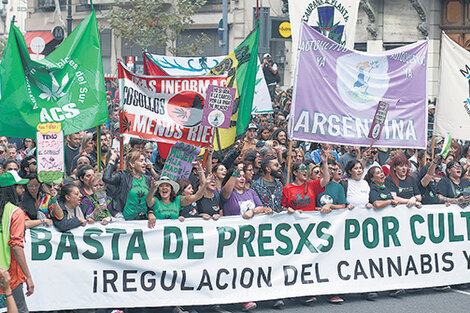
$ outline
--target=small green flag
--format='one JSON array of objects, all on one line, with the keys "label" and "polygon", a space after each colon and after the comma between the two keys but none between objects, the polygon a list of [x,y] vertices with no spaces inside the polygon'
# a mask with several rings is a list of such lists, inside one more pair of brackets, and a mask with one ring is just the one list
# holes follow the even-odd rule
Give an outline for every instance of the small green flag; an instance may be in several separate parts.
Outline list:
[{"label": "small green flag", "polygon": [[244,133],[250,121],[256,82],[259,36],[259,25],[252,31],[244,41],[212,70],[208,75],[221,75],[228,72],[227,86],[238,89],[234,102],[234,110],[231,120],[231,127],[228,129],[219,129],[214,142],[214,146],[216,150],[221,150],[226,148],[233,144],[236,136]]},{"label": "small green flag", "polygon": [[108,121],[108,114],[99,35],[95,13],[94,11],[83,20],[55,51],[40,61],[31,60],[24,38],[19,29],[12,24],[10,30],[8,42],[0,67],[0,135],[25,138],[35,138],[37,124],[49,122],[60,122],[65,135],[74,133],[103,124]]}]

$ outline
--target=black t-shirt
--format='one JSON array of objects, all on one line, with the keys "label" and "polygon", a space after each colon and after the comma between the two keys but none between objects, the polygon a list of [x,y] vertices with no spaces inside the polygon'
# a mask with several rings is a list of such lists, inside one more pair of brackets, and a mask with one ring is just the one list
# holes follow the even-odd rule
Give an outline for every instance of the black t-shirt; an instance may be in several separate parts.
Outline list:
[{"label": "black t-shirt", "polygon": [[429,169],[429,165],[425,165],[418,174],[417,177],[417,181],[419,190],[422,195],[422,203],[425,204],[438,204],[439,202],[437,186],[438,184],[437,182],[433,180],[425,187],[422,185],[421,181],[424,177]]},{"label": "black t-shirt", "polygon": [[398,188],[395,184],[391,176],[388,176],[385,181],[385,185],[389,190],[390,192],[394,192],[398,195],[397,196],[405,199],[409,199],[415,196],[420,194],[420,192],[415,179],[411,177],[408,177],[408,179],[402,180],[398,179],[399,184]]},{"label": "black t-shirt", "polygon": [[196,202],[194,202],[189,205],[182,207],[179,215],[184,217],[185,218],[196,217],[200,216],[199,215]]},{"label": "black t-shirt", "polygon": [[198,210],[199,214],[204,214],[204,213],[209,215],[212,216],[215,214],[219,214],[220,209],[219,200],[218,194],[214,193],[214,197],[212,198],[208,198],[204,197],[197,201]]},{"label": "black t-shirt", "polygon": [[443,197],[452,198],[457,198],[464,195],[470,195],[470,181],[466,179],[462,178],[460,180],[460,184],[455,184],[451,179],[447,178],[443,178],[438,184],[437,189],[438,194],[445,196]]},{"label": "black t-shirt", "polygon": [[377,186],[377,185],[373,183],[370,185],[369,202],[373,204],[376,201],[393,200],[393,196],[389,190],[386,186],[380,187],[382,186]]}]

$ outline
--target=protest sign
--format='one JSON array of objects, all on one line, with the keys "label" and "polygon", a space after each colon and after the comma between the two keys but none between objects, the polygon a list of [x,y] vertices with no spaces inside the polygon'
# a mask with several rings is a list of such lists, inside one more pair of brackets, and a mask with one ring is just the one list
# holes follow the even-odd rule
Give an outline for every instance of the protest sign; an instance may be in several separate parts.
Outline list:
[{"label": "protest sign", "polygon": [[[207,56],[201,57],[179,57],[151,54],[144,51],[143,56],[144,67],[145,69],[145,74],[155,76],[164,76],[168,75],[173,76],[187,76],[204,75],[210,72],[211,69],[216,66],[228,56],[217,56],[211,57]],[[261,114],[273,113],[272,103],[270,97],[268,89],[259,58],[258,57],[255,89],[255,93],[253,98],[252,115]]]},{"label": "protest sign", "polygon": [[389,104],[388,103],[383,101],[379,101],[376,112],[374,116],[368,136],[368,138],[374,139],[374,140],[379,138],[380,137],[387,114],[389,106]]},{"label": "protest sign", "polygon": [[211,145],[214,131],[211,127],[201,125],[204,101],[209,84],[220,86],[225,86],[227,78],[223,76],[177,77],[161,77],[137,75],[129,71],[120,62],[119,67],[120,101],[123,111],[121,123],[121,133],[146,139],[173,144],[179,141],[202,147]]},{"label": "protest sign", "polygon": [[179,178],[184,178],[188,179],[192,169],[192,162],[195,161],[201,150],[200,148],[187,144],[183,142],[178,142],[172,146],[169,154],[166,160],[161,176],[165,176],[176,182]]},{"label": "protest sign", "polygon": [[352,210],[344,209],[321,215],[319,211],[290,214],[258,215],[248,221],[239,216],[222,217],[218,221],[195,218],[186,219],[183,224],[177,220],[159,220],[154,229],[149,229],[146,221],[113,222],[105,226],[96,223],[61,233],[52,228],[39,227],[27,230],[25,244],[26,259],[36,286],[47,286],[47,288],[36,288],[35,293],[28,298],[28,307],[33,311],[91,308],[118,308],[186,305],[209,305],[316,295],[356,293],[401,289],[419,288],[468,283],[470,270],[470,208],[462,209],[458,206],[430,205],[417,209],[401,205],[372,211],[362,206]]},{"label": "protest sign", "polygon": [[[403,147],[425,149],[427,142],[427,90],[426,86],[427,76],[427,41],[419,42],[377,54],[372,54],[350,50],[327,38],[303,23],[301,38],[299,45],[299,56],[294,86],[289,133],[292,139],[324,143],[369,146],[371,140],[367,138],[378,101],[386,101],[389,105],[387,116],[385,120],[382,134],[373,144],[378,147]],[[401,99],[396,105],[393,99]]]},{"label": "protest sign", "polygon": [[204,106],[202,126],[208,126],[218,128],[223,128],[228,129],[230,126],[230,121],[233,105],[234,100],[236,93],[236,89],[228,87],[220,87],[212,85],[209,85],[206,96],[206,100]]},{"label": "protest sign", "polygon": [[60,123],[44,123],[37,126],[37,168],[39,181],[47,183],[56,182],[61,183],[65,167],[64,164],[64,138]]},{"label": "protest sign", "polygon": [[434,135],[445,137],[449,131],[454,139],[470,140],[470,100],[469,96],[470,92],[470,52],[466,49],[455,42],[442,31],[440,66],[439,92],[434,121]]}]

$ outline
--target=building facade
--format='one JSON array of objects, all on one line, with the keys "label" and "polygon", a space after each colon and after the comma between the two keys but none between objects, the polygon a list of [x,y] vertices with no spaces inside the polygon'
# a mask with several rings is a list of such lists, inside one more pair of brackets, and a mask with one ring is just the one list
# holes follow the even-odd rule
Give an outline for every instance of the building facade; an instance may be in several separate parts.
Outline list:
[{"label": "building facade", "polygon": [[[470,0],[361,0],[360,4],[356,31],[355,48],[362,51],[377,52],[388,50],[419,40],[429,39],[429,53],[428,92],[431,102],[437,96],[439,53],[441,30],[445,30],[455,40],[465,47],[470,49]],[[276,38],[272,25],[279,25],[279,21],[289,19],[284,6],[287,1],[275,0],[260,0],[260,21],[261,25],[260,56],[268,51],[279,66],[283,85],[291,86],[294,67],[291,63],[291,57],[294,50],[290,39]],[[137,64],[141,61],[141,47],[129,46],[114,36],[104,15],[113,4],[113,0],[95,0],[94,3],[100,27],[104,69],[108,73],[117,75],[116,63],[118,58],[125,60],[130,56],[134,56]],[[67,0],[8,0],[12,1],[27,1],[27,17],[25,23],[25,32],[48,32],[56,26],[66,26],[67,12]],[[204,32],[211,41],[204,46],[203,55],[210,56],[221,55],[223,50],[220,44],[219,23],[222,17],[223,0],[209,0],[194,17],[195,22],[186,32],[190,34]],[[228,15],[229,30],[228,35],[228,51],[233,50],[249,33],[255,24],[256,0],[229,0]],[[74,28],[90,11],[89,0],[72,0],[72,17]],[[165,49],[150,48],[151,53],[166,54]],[[60,3],[60,10],[56,10],[55,2]]]}]

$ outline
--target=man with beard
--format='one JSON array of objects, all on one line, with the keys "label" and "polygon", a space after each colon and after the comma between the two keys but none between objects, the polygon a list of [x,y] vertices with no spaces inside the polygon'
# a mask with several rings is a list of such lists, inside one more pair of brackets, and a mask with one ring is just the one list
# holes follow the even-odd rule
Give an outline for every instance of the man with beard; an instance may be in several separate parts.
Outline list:
[{"label": "man with beard", "polygon": [[[110,145],[111,145],[110,138],[107,134],[106,132],[102,132],[100,136],[101,143],[101,156],[100,154],[101,169],[104,169],[109,160],[111,154],[109,153]],[[88,158],[90,159],[92,165],[97,164],[98,160],[97,155],[97,133],[95,132],[92,137],[93,147],[92,151],[88,154]]]},{"label": "man with beard", "polygon": [[357,159],[359,152],[359,147],[357,146],[347,146],[347,151],[349,151],[341,156],[339,161],[341,165],[342,170],[344,171],[347,164],[351,161],[353,161]]},{"label": "man with beard", "polygon": [[281,166],[276,157],[271,155],[267,155],[261,162],[261,169],[263,176],[253,182],[251,187],[258,195],[260,199],[263,204],[263,206],[271,208],[275,212],[280,212],[282,209],[281,203],[282,193],[282,189],[283,187],[280,181],[281,177],[282,177]]},{"label": "man with beard", "polygon": [[[282,176],[281,166],[277,158],[272,155],[267,155],[261,162],[261,172],[265,175],[253,182],[251,187],[258,195],[263,205],[263,206],[271,208],[275,212],[281,212],[282,208],[281,202],[282,198],[282,190],[283,186],[280,180]],[[283,307],[285,303],[281,298],[273,301],[273,307],[278,308]]]},{"label": "man with beard", "polygon": [[71,134],[66,137],[66,141],[64,149],[66,174],[70,176],[71,172],[72,163],[74,159],[79,153],[79,149],[81,141],[81,136],[77,133],[75,134]]},{"label": "man with beard", "polygon": [[361,163],[362,164],[364,169],[363,176],[363,180],[365,176],[366,175],[368,170],[374,166],[379,166],[380,168],[380,164],[376,161],[376,158],[378,153],[377,148],[372,147],[374,148],[369,148],[364,151],[363,150],[361,161],[360,159]]},{"label": "man with beard", "polygon": [[[29,296],[34,292],[34,285],[26,261],[24,249],[25,216],[21,208],[18,207],[25,189],[23,185],[27,184],[30,180],[21,178],[16,171],[10,171],[0,175],[0,252],[0,268],[7,269],[11,278],[10,285],[11,293],[5,295],[5,297],[13,297],[17,305],[19,312],[28,312],[28,310],[23,292],[23,283],[26,282],[27,290],[26,295]],[[1,289],[0,294],[4,294]]]}]

